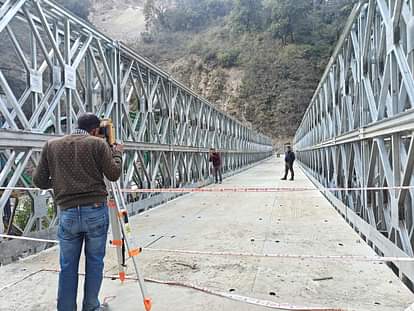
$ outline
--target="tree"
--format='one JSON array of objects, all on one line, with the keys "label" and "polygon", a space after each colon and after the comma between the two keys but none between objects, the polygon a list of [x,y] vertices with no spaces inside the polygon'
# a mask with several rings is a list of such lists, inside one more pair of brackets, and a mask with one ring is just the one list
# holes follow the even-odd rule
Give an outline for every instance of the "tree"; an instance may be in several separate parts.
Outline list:
[{"label": "tree", "polygon": [[280,38],[285,45],[289,37],[293,43],[296,37],[305,37],[309,35],[312,29],[312,22],[311,18],[313,10],[313,5],[311,1],[307,0],[297,0],[293,1],[289,0],[265,0],[264,6],[267,13],[267,24],[269,30],[275,38]]},{"label": "tree", "polygon": [[238,32],[242,32],[246,31],[248,32],[261,30],[263,25],[262,21],[263,17],[263,7],[262,0],[236,0],[235,4],[230,16],[231,25],[233,29]]},{"label": "tree", "polygon": [[173,5],[173,0],[145,0],[143,11],[144,15],[145,22],[145,26],[147,31],[151,29],[152,27],[156,27],[160,26],[162,27],[166,25],[166,13],[169,8]]},{"label": "tree", "polygon": [[144,14],[147,34],[150,31],[166,30],[167,31],[198,31],[205,28],[212,22],[229,14],[232,6],[232,0],[146,0],[144,4]]}]

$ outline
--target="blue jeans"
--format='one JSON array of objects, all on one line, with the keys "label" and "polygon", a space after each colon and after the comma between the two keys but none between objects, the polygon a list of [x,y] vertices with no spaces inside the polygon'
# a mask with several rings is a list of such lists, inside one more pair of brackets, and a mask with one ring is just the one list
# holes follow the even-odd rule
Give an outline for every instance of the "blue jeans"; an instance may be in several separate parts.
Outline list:
[{"label": "blue jeans", "polygon": [[104,259],[106,247],[107,235],[109,224],[108,208],[105,203],[93,205],[73,208],[61,211],[59,219],[58,237],[60,245],[60,267],[57,309],[60,311],[76,311],[77,307],[76,305],[78,284],[78,273],[79,263],[83,242],[85,242],[84,248],[86,260],[83,307],[82,311],[91,311],[97,309],[100,305],[98,297],[103,277]]}]

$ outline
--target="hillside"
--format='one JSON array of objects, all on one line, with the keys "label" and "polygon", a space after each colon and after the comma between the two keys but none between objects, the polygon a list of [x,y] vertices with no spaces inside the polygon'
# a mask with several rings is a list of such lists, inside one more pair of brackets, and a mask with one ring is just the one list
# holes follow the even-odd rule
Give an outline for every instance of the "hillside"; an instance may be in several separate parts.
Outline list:
[{"label": "hillside", "polygon": [[98,28],[115,38],[123,41],[205,97],[221,109],[231,114],[252,127],[273,137],[276,142],[285,142],[292,138],[317,85],[351,7],[353,0],[197,0],[110,0],[100,1],[96,0],[91,2],[89,18]]},{"label": "hillside", "polygon": [[104,0],[106,1],[96,0],[91,3],[91,7],[88,19],[99,29],[112,37],[129,43],[133,43],[140,40],[141,32],[145,31],[145,21],[143,11],[144,0],[139,1],[137,0]]}]

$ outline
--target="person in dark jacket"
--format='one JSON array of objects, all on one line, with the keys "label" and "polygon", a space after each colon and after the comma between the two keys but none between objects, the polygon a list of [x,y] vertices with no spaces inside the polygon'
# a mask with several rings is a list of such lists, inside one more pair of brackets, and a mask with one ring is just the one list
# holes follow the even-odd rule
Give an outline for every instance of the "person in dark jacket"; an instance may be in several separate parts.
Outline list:
[{"label": "person in dark jacket", "polygon": [[213,172],[215,179],[215,183],[219,183],[218,182],[222,183],[222,179],[221,166],[222,165],[221,161],[221,157],[220,155],[215,149],[211,148],[210,150],[209,157],[209,162],[212,162],[213,166]]},{"label": "person in dark jacket", "polygon": [[291,174],[291,176],[290,180],[294,181],[294,173],[293,166],[295,159],[295,155],[290,146],[287,146],[287,150],[285,154],[285,174],[282,180],[286,180],[288,175],[289,170]]},{"label": "person in dark jacket", "polygon": [[82,311],[94,311],[99,310],[101,306],[98,297],[103,277],[104,260],[109,222],[108,208],[106,202],[108,193],[105,184],[104,177],[111,181],[115,181],[120,177],[122,170],[122,145],[116,145],[112,147],[103,139],[99,137],[100,120],[96,115],[89,113],[78,116],[78,128],[70,135],[48,141],[43,148],[39,163],[33,175],[33,181],[35,185],[42,189],[52,188],[54,192],[54,199],[60,210],[58,233],[60,252],[60,265],[61,269],[59,277],[57,307],[57,311],[71,311],[76,310],[79,260],[83,248],[86,259],[85,269],[86,271]]}]

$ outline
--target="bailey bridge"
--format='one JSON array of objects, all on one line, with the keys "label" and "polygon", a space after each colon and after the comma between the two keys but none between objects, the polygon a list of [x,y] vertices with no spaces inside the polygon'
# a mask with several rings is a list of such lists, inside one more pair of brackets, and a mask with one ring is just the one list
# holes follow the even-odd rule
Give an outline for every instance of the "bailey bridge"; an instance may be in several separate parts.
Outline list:
[{"label": "bailey bridge", "polygon": [[[232,118],[120,42],[114,41],[52,1],[46,0],[0,0],[0,190],[0,231],[10,236],[0,241],[0,310],[55,310],[59,246],[53,247],[58,212],[50,192],[33,189],[31,174],[46,140],[73,132],[79,113],[91,112],[114,121],[116,135],[125,145],[123,173],[120,182],[130,214],[135,237],[144,248],[138,261],[147,280],[154,310],[414,310],[414,253],[414,181],[412,177],[414,164],[414,0],[366,0],[356,4],[295,136],[293,146],[298,158],[295,181],[282,181],[283,159],[273,155],[272,140]],[[115,280],[116,252],[108,245],[102,299],[109,302],[110,310],[143,310],[132,270],[128,270],[130,278],[122,285]],[[212,146],[223,155],[224,185],[211,185],[208,152]]]}]

